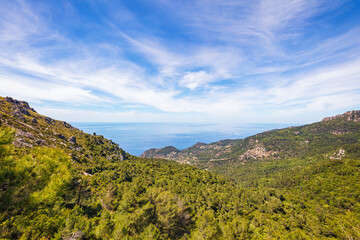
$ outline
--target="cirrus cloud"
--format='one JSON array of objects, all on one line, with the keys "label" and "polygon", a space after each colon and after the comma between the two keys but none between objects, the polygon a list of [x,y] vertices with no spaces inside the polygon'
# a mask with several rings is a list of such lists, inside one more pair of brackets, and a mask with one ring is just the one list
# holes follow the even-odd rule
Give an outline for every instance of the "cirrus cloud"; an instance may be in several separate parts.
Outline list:
[{"label": "cirrus cloud", "polygon": [[78,3],[64,0],[60,5],[30,1],[5,1],[0,8],[0,95],[9,95],[29,101],[49,114],[53,114],[51,103],[70,121],[84,120],[78,109],[82,107],[88,109],[89,117],[95,120],[125,121],[184,121],[303,122],[317,120],[323,116],[359,107],[360,77],[360,18],[356,13],[357,1],[310,1],[302,0],[286,1],[262,0],[247,2],[233,1],[176,1],[158,0],[149,5],[145,0],[135,0],[141,8],[127,2],[97,1]]}]

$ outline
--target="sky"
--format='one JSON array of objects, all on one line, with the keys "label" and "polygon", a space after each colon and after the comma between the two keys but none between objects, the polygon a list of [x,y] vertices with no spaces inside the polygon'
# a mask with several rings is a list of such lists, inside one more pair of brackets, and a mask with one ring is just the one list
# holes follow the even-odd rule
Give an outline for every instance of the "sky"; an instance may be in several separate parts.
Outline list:
[{"label": "sky", "polygon": [[211,123],[305,123],[318,121],[325,117],[360,108],[360,2],[343,0],[322,1],[316,0],[165,0],[71,0],[40,0],[0,0],[0,96],[9,96],[29,102],[39,113],[70,122],[188,122]]}]

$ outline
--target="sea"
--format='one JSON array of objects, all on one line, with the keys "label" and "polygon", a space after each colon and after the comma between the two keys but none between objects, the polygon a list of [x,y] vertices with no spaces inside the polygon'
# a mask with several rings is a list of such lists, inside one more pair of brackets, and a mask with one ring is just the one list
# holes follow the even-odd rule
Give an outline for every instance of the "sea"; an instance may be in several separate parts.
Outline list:
[{"label": "sea", "polygon": [[73,126],[87,133],[92,134],[102,135],[106,138],[118,143],[121,148],[132,155],[139,156],[145,151],[151,148],[160,148],[168,146],[173,146],[181,150],[189,147],[199,142],[206,143],[210,143],[226,139],[240,139],[269,130],[278,129],[296,125],[292,124],[279,124],[269,123],[243,124],[245,123],[229,125],[188,123],[111,123],[77,122],[72,122]]}]

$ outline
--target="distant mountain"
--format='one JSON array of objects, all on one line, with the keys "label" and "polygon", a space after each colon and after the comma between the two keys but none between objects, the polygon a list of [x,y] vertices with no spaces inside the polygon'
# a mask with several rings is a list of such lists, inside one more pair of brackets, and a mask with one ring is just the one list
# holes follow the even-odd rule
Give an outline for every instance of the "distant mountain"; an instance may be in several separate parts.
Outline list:
[{"label": "distant mountain", "polygon": [[153,158],[161,158],[173,160],[183,163],[191,164],[206,169],[212,169],[218,166],[234,165],[245,164],[253,160],[276,159],[280,159],[326,153],[337,149],[345,144],[353,144],[358,142],[360,138],[360,111],[349,111],[343,114],[331,117],[326,117],[320,122],[297,127],[291,127],[283,129],[268,131],[251,136],[244,139],[234,140],[223,140],[209,144],[199,143],[180,151],[174,147],[170,146],[158,149],[151,149],[144,152],[140,157]]}]

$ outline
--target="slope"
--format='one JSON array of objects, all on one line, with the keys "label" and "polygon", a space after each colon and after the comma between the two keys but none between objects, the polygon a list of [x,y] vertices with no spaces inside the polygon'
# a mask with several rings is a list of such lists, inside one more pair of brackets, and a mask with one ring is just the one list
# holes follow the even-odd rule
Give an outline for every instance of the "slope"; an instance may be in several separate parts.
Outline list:
[{"label": "slope", "polygon": [[[86,134],[70,126],[63,128],[64,123],[56,120],[50,124],[24,103],[13,99],[1,99],[0,154],[0,238],[7,239],[220,239],[358,239],[360,230],[359,177],[359,160],[356,146],[345,149],[347,155],[333,158],[324,157],[305,167],[286,170],[283,174],[269,172],[267,167],[264,175],[254,167],[252,185],[246,182],[242,188],[225,177],[189,165],[179,164],[174,161],[139,158],[124,153],[117,145],[102,137]],[[29,111],[30,116],[17,117],[15,113],[19,104]],[[72,136],[76,136],[76,143],[72,143]],[[32,118],[36,118],[38,123],[31,123]],[[272,182],[265,178],[271,175]],[[58,138],[59,134],[66,138]]]},{"label": "slope", "polygon": [[297,127],[291,127],[283,129],[264,132],[243,139],[235,140],[223,140],[209,144],[198,143],[189,148],[180,151],[173,147],[167,147],[163,149],[151,149],[143,153],[141,157],[153,158],[154,157],[175,160],[184,163],[188,163],[202,168],[211,170],[215,168],[224,167],[230,168],[234,166],[243,165],[255,160],[269,160],[311,156],[318,154],[323,154],[337,149],[345,144],[353,144],[359,142],[360,136],[360,111],[350,111],[334,117],[325,118],[320,122]]}]

